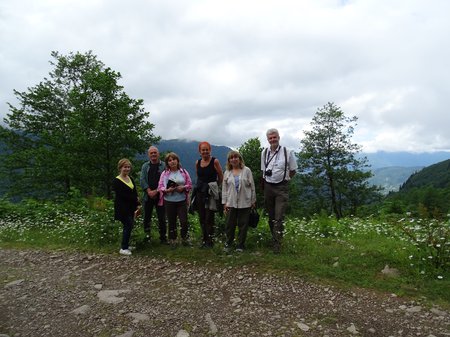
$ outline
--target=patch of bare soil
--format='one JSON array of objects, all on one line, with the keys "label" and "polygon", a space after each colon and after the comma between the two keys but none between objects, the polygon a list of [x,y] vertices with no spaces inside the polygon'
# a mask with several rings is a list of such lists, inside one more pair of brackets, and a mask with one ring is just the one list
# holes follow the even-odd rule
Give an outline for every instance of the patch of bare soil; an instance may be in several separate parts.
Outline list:
[{"label": "patch of bare soil", "polygon": [[217,267],[176,262],[148,257],[91,254],[60,251],[18,250],[0,249],[0,336],[52,336],[56,337],[95,336],[115,337],[162,336],[180,337],[195,336],[330,336],[450,336],[450,314],[436,306],[431,308],[417,302],[406,301],[389,294],[382,295],[366,290],[348,291],[307,282],[298,277],[261,274],[247,267]]}]

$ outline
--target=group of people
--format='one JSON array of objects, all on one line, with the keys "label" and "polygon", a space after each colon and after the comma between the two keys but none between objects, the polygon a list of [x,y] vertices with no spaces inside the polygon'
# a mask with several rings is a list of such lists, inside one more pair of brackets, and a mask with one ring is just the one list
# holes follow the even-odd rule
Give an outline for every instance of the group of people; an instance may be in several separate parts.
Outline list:
[{"label": "group of people", "polygon": [[[201,142],[198,147],[200,157],[195,164],[197,182],[194,189],[188,171],[182,168],[178,155],[172,152],[168,153],[162,162],[158,149],[153,145],[148,150],[148,161],[142,165],[139,182],[143,192],[142,202],[144,213],[143,225],[147,240],[151,241],[151,219],[154,208],[157,214],[160,243],[176,247],[178,235],[177,224],[179,220],[181,241],[183,245],[190,246],[188,222],[188,208],[191,202],[198,213],[202,232],[202,248],[212,248],[214,243],[215,213],[222,206],[226,217],[226,241],[224,249],[229,252],[234,246],[236,227],[238,232],[235,248],[238,253],[244,251],[250,213],[256,206],[255,184],[251,170],[247,167],[241,154],[233,150],[228,153],[225,172],[223,172],[219,160],[211,155],[211,145],[207,142]],[[280,145],[280,136],[277,129],[269,129],[266,133],[269,146],[261,152],[261,165],[265,207],[268,214],[274,253],[280,253],[283,234],[283,220],[289,198],[288,182],[296,172],[297,164],[293,152]],[[131,255],[130,238],[136,217],[140,214],[142,207],[138,194],[135,181],[130,177],[131,162],[125,158],[118,162],[119,175],[114,179],[112,186],[115,193],[114,207],[116,219],[123,224],[123,231],[120,255]]]}]

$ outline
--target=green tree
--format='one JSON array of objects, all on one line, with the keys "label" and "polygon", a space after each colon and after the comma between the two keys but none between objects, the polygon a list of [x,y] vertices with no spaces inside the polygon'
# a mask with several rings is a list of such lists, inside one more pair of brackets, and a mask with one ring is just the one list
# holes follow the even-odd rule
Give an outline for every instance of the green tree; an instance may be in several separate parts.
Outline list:
[{"label": "green tree", "polygon": [[15,194],[41,196],[66,195],[73,187],[84,193],[111,196],[110,183],[116,172],[116,163],[122,156],[132,159],[147,148],[149,144],[160,140],[152,134],[154,125],[148,121],[149,113],[144,110],[142,100],[130,98],[118,83],[121,78],[120,74],[107,67],[90,52],[83,54],[76,52],[65,56],[52,51],[53,60],[49,62],[54,68],[42,82],[24,92],[14,91],[19,103],[18,107],[9,104],[10,112],[5,119],[6,127],[1,127],[0,136],[7,149],[3,168],[8,170],[12,184],[12,190]]},{"label": "green tree", "polygon": [[357,156],[361,150],[360,146],[351,142],[357,117],[346,117],[341,109],[333,103],[327,103],[326,105],[318,109],[311,123],[312,129],[304,132],[305,137],[301,141],[301,148],[298,155],[299,161],[299,171],[301,175],[303,184],[308,188],[309,194],[319,196],[321,200],[316,204],[323,205],[325,200],[327,207],[338,219],[344,216],[344,212],[355,213],[359,205],[362,205],[372,197],[375,190],[367,185],[367,179],[371,177],[371,172],[367,170],[369,166],[365,157]]},{"label": "green tree", "polygon": [[262,148],[260,140],[256,137],[257,138],[251,138],[241,145],[238,149],[242,156],[245,162],[245,165],[251,169],[255,183],[256,194],[257,198],[257,205],[261,207],[263,204],[263,194],[261,181],[262,177],[261,166],[261,156]]}]

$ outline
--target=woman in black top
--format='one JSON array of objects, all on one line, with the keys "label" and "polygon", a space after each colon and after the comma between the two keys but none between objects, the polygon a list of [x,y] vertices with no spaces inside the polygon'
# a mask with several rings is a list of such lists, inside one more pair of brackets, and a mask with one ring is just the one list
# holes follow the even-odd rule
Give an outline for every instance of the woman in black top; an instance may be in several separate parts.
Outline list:
[{"label": "woman in black top", "polygon": [[223,172],[219,160],[211,156],[211,145],[207,142],[201,142],[199,145],[199,151],[201,158],[196,163],[197,184],[196,199],[197,205],[203,237],[202,247],[213,247],[214,222],[214,212],[205,206],[208,200],[208,183],[215,182],[221,185],[223,178]]},{"label": "woman in black top", "polygon": [[131,252],[129,248],[129,242],[134,223],[134,219],[138,215],[140,210],[139,206],[140,204],[134,180],[129,175],[131,168],[131,163],[128,159],[124,158],[118,162],[118,169],[120,173],[113,181],[112,188],[115,193],[114,207],[115,219],[121,221],[123,225],[123,233],[121,247],[119,253],[123,255],[131,255]]}]

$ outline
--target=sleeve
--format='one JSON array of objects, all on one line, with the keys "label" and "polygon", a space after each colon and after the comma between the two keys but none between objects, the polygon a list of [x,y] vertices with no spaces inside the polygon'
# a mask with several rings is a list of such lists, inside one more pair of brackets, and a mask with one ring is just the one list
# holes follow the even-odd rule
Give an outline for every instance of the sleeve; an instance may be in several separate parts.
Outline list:
[{"label": "sleeve", "polygon": [[224,174],[222,185],[222,204],[226,205],[227,204],[228,194],[228,180],[227,182],[229,172],[227,169]]},{"label": "sleeve", "polygon": [[261,153],[261,171],[263,171],[264,173],[265,169],[265,149],[263,149],[263,151]]},{"label": "sleeve", "polygon": [[254,203],[256,202],[256,194],[255,185],[252,172],[249,167],[248,169],[247,167],[248,171],[249,179],[251,186],[251,202]]},{"label": "sleeve", "polygon": [[158,185],[158,191],[163,192],[165,191],[167,183],[167,172],[165,171],[163,171],[160,177]]},{"label": "sleeve", "polygon": [[116,194],[117,185],[116,184],[116,180],[118,179],[114,178],[111,184],[112,188],[112,192],[113,190]]},{"label": "sleeve", "polygon": [[140,185],[141,187],[144,191],[149,187],[148,182],[147,168],[147,164],[145,162],[142,166],[140,176]]},{"label": "sleeve", "polygon": [[192,188],[192,182],[189,174],[188,171],[187,171],[183,169],[185,180],[185,186],[184,186],[186,190],[186,192],[189,192]]},{"label": "sleeve", "polygon": [[140,204],[141,206],[141,203],[138,196],[137,190],[137,186],[134,180],[130,177],[130,178],[132,181],[134,186],[132,192],[133,190],[133,196],[136,203],[136,209]]},{"label": "sleeve", "polygon": [[289,162],[288,160],[289,171],[293,171],[297,170],[298,167],[296,158],[293,150],[290,150],[289,153]]}]

